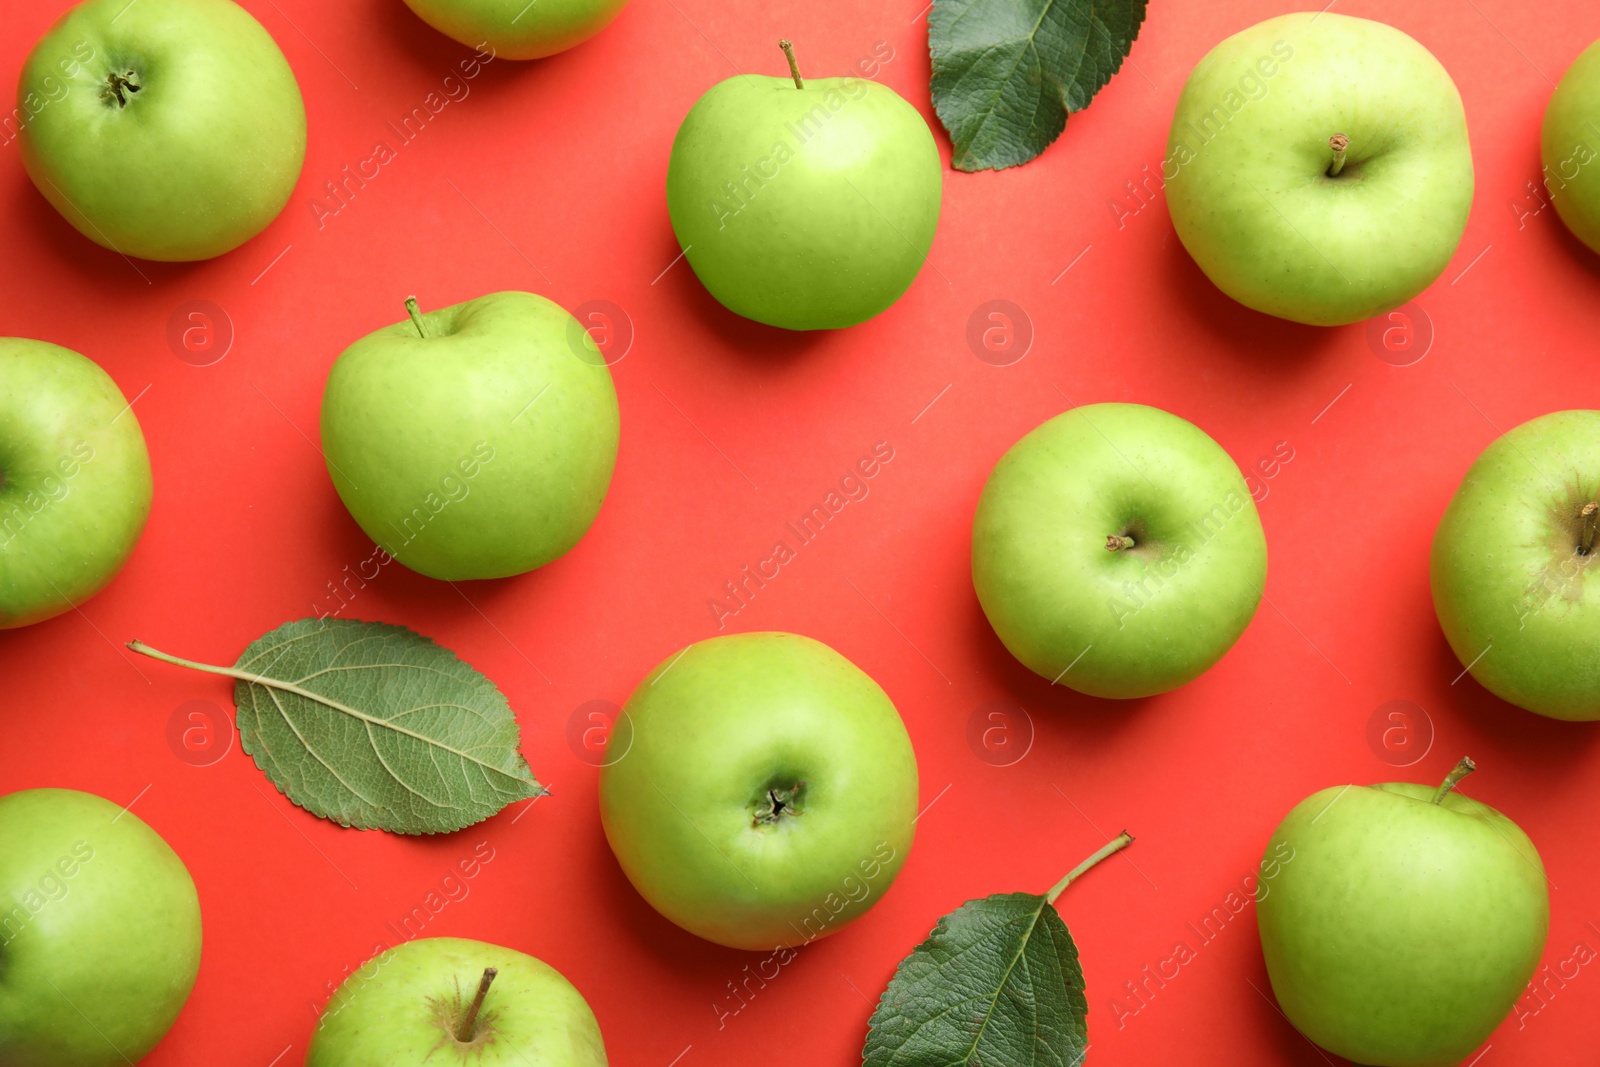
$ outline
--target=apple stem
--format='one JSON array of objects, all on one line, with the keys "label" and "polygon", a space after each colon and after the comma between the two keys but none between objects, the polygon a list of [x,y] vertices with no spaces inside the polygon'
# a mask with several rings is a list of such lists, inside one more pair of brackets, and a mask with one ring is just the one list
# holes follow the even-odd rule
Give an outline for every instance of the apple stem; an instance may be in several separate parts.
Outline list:
[{"label": "apple stem", "polygon": [[1447,776],[1436,791],[1432,799],[1433,804],[1440,804],[1446,795],[1450,793],[1461,780],[1476,769],[1475,761],[1468,757],[1463,757]]},{"label": "apple stem", "polygon": [[465,1043],[471,1042],[475,1025],[490,986],[497,974],[497,968],[487,967],[483,973],[475,997],[457,1028],[455,1035],[458,1042]]},{"label": "apple stem", "polygon": [[1333,152],[1333,159],[1327,171],[1328,176],[1335,177],[1339,175],[1344,167],[1347,149],[1349,145],[1349,137],[1343,134],[1336,134],[1329,138],[1329,146]]},{"label": "apple stem", "polygon": [[1053,905],[1062,892],[1079,877],[1102,860],[1132,843],[1134,838],[1124,830],[1116,837],[1083,861],[1071,871],[1046,894],[1046,901]]},{"label": "apple stem", "polygon": [[1106,551],[1115,552],[1135,548],[1135,541],[1130,537],[1123,535],[1112,535],[1107,537],[1105,544]]},{"label": "apple stem", "polygon": [[141,91],[142,87],[133,80],[137,76],[135,71],[129,70],[124,73],[116,72],[109,72],[106,79],[107,85],[102,91],[100,99],[109,101],[114,98],[119,108],[126,108],[128,101],[125,93],[136,93]]},{"label": "apple stem", "polygon": [[1584,522],[1581,538],[1578,548],[1578,555],[1587,555],[1591,552],[1596,532],[1597,518],[1600,514],[1600,502],[1592,501],[1584,506],[1581,512]]},{"label": "apple stem", "polygon": [[411,320],[418,332],[420,337],[425,340],[428,336],[423,319],[416,296],[409,296],[405,301],[405,306]]},{"label": "apple stem", "polygon": [[804,89],[804,83],[799,70],[797,61],[791,41],[787,39],[780,39],[779,46],[785,53],[793,80],[797,89]]}]

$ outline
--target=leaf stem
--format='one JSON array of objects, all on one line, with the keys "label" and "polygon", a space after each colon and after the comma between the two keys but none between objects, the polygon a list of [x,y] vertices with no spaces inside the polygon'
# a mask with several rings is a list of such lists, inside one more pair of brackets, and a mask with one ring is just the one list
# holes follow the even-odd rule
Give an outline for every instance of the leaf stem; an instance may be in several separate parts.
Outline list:
[{"label": "leaf stem", "polygon": [[259,678],[234,669],[201,663],[174,656],[155,649],[136,639],[128,642],[126,647],[135,652],[164,662],[200,671],[212,673],[252,682],[260,682]]},{"label": "leaf stem", "polygon": [[408,296],[404,303],[409,316],[421,338],[427,340],[428,336],[416,296]]},{"label": "leaf stem", "polygon": [[791,41],[787,39],[780,39],[779,46],[785,53],[793,80],[797,89],[804,89],[804,83],[800,73]]},{"label": "leaf stem", "polygon": [[1438,788],[1432,798],[1432,803],[1436,805],[1441,804],[1445,796],[1450,793],[1461,780],[1476,769],[1475,761],[1469,757],[1463,757],[1447,776]]},{"label": "leaf stem", "polygon": [[1047,902],[1053,905],[1062,892],[1074,881],[1105,858],[1126,847],[1135,840],[1125,829],[1116,837],[1083,861],[1071,871],[1046,894]]}]

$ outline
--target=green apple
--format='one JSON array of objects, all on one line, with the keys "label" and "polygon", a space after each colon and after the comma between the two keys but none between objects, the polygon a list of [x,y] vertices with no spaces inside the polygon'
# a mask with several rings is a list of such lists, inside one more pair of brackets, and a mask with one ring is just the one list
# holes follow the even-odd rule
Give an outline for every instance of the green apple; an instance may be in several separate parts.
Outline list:
[{"label": "green apple", "polygon": [[139,540],[152,504],[152,475],[144,438],[132,407],[112,379],[90,359],[54,344],[23,338],[0,338],[0,629],[30,625],[69,610],[105,587],[123,566]]},{"label": "green apple", "polygon": [[410,319],[374,332],[349,346],[332,367],[322,405],[321,434],[328,468],[339,495],[362,528],[388,555],[422,574],[445,580],[499,578],[535,569],[571,550],[596,518],[609,484],[618,448],[619,415],[612,377],[593,339],[567,311],[538,295],[516,291],[495,293],[423,315],[409,298]]},{"label": "green apple", "polygon": [[230,0],[84,0],[57,20],[26,58],[19,81],[19,106],[30,116],[21,130],[21,155],[27,171],[45,198],[85,237],[125,255],[160,261],[200,260],[226,253],[260,232],[282,210],[296,183],[305,154],[306,120],[300,92],[291,69],[269,34],[250,14]]},{"label": "green apple", "polygon": [[0,1063],[8,1067],[124,1067],[143,1058],[171,1028],[196,981],[201,953],[201,918],[195,886],[182,861],[156,832],[132,813],[96,795],[65,789],[32,789],[0,796],[0,975]]},{"label": "green apple", "polygon": [[1071,409],[1034,429],[1000,458],[981,493],[973,528],[972,575],[979,602],[1000,640],[1025,666],[1051,681],[1097,697],[1132,698],[1167,692],[1196,678],[1220,659],[1247,628],[1262,595],[1267,561],[1263,528],[1241,471],[1219,445],[1193,424],[1153,407],[1109,402]]},{"label": "green apple", "polygon": [[605,1067],[607,1059],[598,1022],[581,994],[557,970],[530,955],[481,941],[440,937],[407,941],[374,957],[341,984],[317,1022],[305,1063],[307,1067],[390,1067],[423,1063],[436,1067],[460,1064],[476,1067]]},{"label": "green apple", "polygon": [[1359,321],[1396,308],[1418,295],[1445,269],[1461,238],[1473,195],[1473,168],[1462,101],[1449,74],[1421,44],[1392,26],[1322,10],[1274,17],[1227,38],[1199,61],[1179,96],[1163,172],[1173,225],[1194,260],[1223,292],[1253,309],[1307,324],[1336,325]]},{"label": "green apple", "polygon": [[1541,146],[1545,185],[1558,214],[1573,234],[1593,250],[1600,251],[1600,131],[1600,42],[1596,42],[1581,53],[1568,69],[1557,86],[1546,109],[1542,125]]},{"label": "green apple", "polygon": [[595,36],[619,14],[627,0],[405,0],[406,5],[433,28],[465,45],[486,51],[498,58],[535,59],[562,52]]},{"label": "green apple", "polygon": [[624,872],[643,897],[666,918],[700,937],[734,948],[757,950],[788,948],[831,935],[866,912],[890,888],[912,845],[918,793],[917,763],[904,724],[885,692],[856,666],[823,643],[787,632],[719,636],[691,645],[656,668],[636,689],[623,711],[632,726],[629,751],[600,771],[600,800],[603,829]]},{"label": "green apple", "polygon": [[892,305],[914,281],[930,250],[940,210],[942,164],[933,137],[919,112],[887,86],[858,77],[803,80],[796,70],[791,79],[741,73],[712,87],[692,107],[674,139],[667,175],[667,203],[674,231],[690,265],[711,294],[733,312],[766,324],[796,330],[842,328],[870,319]]},{"label": "green apple", "polygon": [[1373,1067],[1454,1067],[1474,1051],[1508,1014],[1538,965],[1548,932],[1549,904],[1544,869],[1537,851],[1520,827],[1499,812],[1450,790],[1474,765],[1464,759],[1439,788],[1402,782],[1322,789],[1297,805],[1278,826],[1267,852],[1278,859],[1279,875],[1258,893],[1258,925],[1271,985],[1286,1016],[1311,1041],[1340,1056]]},{"label": "green apple", "polygon": [[1505,700],[1545,716],[1570,720],[1600,720],[1600,594],[1586,588],[1587,569],[1600,557],[1595,532],[1600,515],[1600,411],[1574,410],[1553,413],[1528,421],[1496,439],[1474,461],[1441,518],[1431,549],[1430,576],[1436,613],[1451,648],[1482,685]]}]

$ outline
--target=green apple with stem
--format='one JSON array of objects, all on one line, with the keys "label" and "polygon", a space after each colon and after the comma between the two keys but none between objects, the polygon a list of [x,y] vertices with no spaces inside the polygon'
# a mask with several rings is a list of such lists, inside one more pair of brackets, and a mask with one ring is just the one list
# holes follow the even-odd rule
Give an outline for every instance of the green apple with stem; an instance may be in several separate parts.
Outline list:
[{"label": "green apple with stem", "polygon": [[1516,427],[1490,444],[1471,465],[1438,524],[1431,551],[1430,574],[1436,614],[1452,650],[1480,684],[1508,702],[1554,719],[1600,720],[1600,594],[1586,587],[1587,571],[1600,557],[1596,534],[1600,519],[1600,410],[1570,410],[1543,415]]},{"label": "green apple with stem", "polygon": [[150,512],[153,478],[144,438],[132,407],[113,380],[98,365],[76,352],[39,340],[0,337],[0,629],[25,626],[66,612],[101,590],[115,577],[135,548]]},{"label": "green apple with stem", "polygon": [[1506,816],[1453,790],[1476,765],[1464,758],[1437,787],[1405,783],[1333,787],[1314,794],[1293,808],[1274,833],[1267,851],[1281,866],[1269,893],[1258,893],[1258,925],[1271,985],[1286,1016],[1310,1040],[1341,1057],[1373,1067],[1442,1067],[1459,1064],[1484,1042],[1521,996],[1542,955],[1549,926],[1549,898],[1543,864],[1528,836]]},{"label": "green apple with stem", "polygon": [[940,211],[943,166],[929,127],[918,111],[888,87],[860,77],[803,79],[788,41],[781,42],[792,68],[789,79],[743,73],[712,86],[692,107],[674,139],[667,175],[667,205],[676,236],[693,271],[716,299],[738,315],[790,330],[834,329],[858,324],[884,311],[908,289],[928,256]]},{"label": "green apple with stem", "polygon": [[1427,49],[1397,28],[1324,10],[1269,18],[1222,41],[1197,64],[1179,95],[1162,176],[1175,230],[1198,265],[1223,292],[1255,310],[1308,324],[1335,325],[1356,322],[1393,309],[1419,295],[1445,269],[1460,241],[1471,205],[1474,177],[1463,104],[1450,75]]},{"label": "green apple with stem", "polygon": [[407,941],[372,958],[340,985],[319,1019],[306,1059],[306,1067],[391,1067],[408,1064],[484,1067],[605,1067],[607,1060],[599,1024],[580,992],[554,968],[532,956],[501,946],[468,939],[439,937]]},{"label": "green apple with stem", "polygon": [[1583,51],[1563,75],[1549,102],[1542,122],[1541,147],[1545,186],[1558,215],[1575,236],[1593,250],[1600,251],[1600,42],[1596,42]]},{"label": "green apple with stem", "polygon": [[629,747],[600,771],[600,800],[603,829],[624,872],[645,899],[667,919],[703,938],[737,949],[766,950],[791,947],[836,933],[879,901],[903,866],[912,844],[918,793],[917,763],[904,724],[884,690],[851,662],[821,642],[788,633],[753,633],[712,638],[689,646],[657,667],[635,690],[624,711]]},{"label": "green apple with stem", "polygon": [[409,318],[357,340],[337,359],[329,375],[322,405],[321,434],[328,469],[339,495],[360,526],[388,555],[423,575],[446,580],[498,578],[534,570],[572,549],[598,515],[614,467],[619,439],[618,405],[610,372],[592,337],[565,309],[541,296],[516,291],[495,293],[424,314],[413,297],[405,301]]},{"label": "green apple with stem", "polygon": [[124,1067],[145,1057],[171,1028],[196,981],[201,953],[201,917],[195,886],[182,860],[156,832],[131,812],[99,796],[74,790],[41,788],[0,795],[0,991],[0,1063],[10,1067]]},{"label": "green apple with stem", "polygon": [[200,260],[223,254],[255,236],[279,214],[295,187],[305,154],[306,116],[298,85],[288,63],[265,28],[231,0],[84,0],[56,21],[24,61],[18,88],[19,108],[28,116],[20,131],[22,162],[41,193],[73,226],[91,240],[128,256],[164,261]]},{"label": "green apple with stem", "polygon": [[445,0],[405,0],[408,7],[433,28],[465,45],[487,52],[495,57],[521,60],[541,58],[564,51],[595,36],[619,14],[627,0]]},{"label": "green apple with stem", "polygon": [[1034,429],[1000,458],[984,487],[973,524],[972,575],[979,602],[1000,640],[1025,666],[1051,681],[1097,697],[1132,698],[1167,692],[1196,678],[1216,663],[1241,636],[1261,600],[1267,564],[1265,533],[1240,468],[1216,442],[1188,421],[1153,407],[1118,402],[1075,407]]}]

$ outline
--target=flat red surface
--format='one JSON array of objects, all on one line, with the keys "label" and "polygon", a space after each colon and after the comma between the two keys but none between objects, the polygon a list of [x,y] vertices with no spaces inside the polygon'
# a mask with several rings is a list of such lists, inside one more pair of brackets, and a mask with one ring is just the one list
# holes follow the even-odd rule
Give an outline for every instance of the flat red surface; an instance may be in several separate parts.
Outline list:
[{"label": "flat red surface", "polygon": [[[1463,678],[1433,619],[1425,559],[1435,523],[1468,463],[1500,431],[1552,409],[1599,406],[1600,267],[1529,194],[1550,84],[1600,29],[1592,4],[1561,0],[1538,12],[1512,0],[1343,3],[1335,10],[1389,19],[1433,50],[1464,95],[1477,165],[1477,202],[1454,262],[1419,301],[1433,336],[1424,359],[1404,368],[1379,359],[1366,327],[1314,330],[1259,316],[1219,296],[1181,249],[1159,196],[1140,209],[1124,187],[1161,159],[1171,109],[1190,66],[1221,37],[1290,7],[1267,0],[1156,4],[1128,65],[1038,162],[1003,174],[947,174],[942,222],[928,265],[905,299],[875,321],[845,332],[798,337],[739,320],[710,299],[681,261],[664,208],[663,178],[676,125],[703,89],[738,70],[780,73],[785,34],[813,75],[846,73],[884,41],[894,52],[879,76],[932,118],[921,0],[833,0],[808,6],[636,0],[599,39],[544,63],[494,62],[334,216],[316,219],[324,184],[361,160],[468,55],[391,0],[246,0],[295,67],[310,115],[309,159],[291,205],[263,235],[221,260],[187,266],[131,265],[71,231],[29,184],[13,143],[0,147],[1,333],[50,339],[96,358],[134,399],[153,457],[157,497],[145,539],[118,582],[75,614],[0,637],[0,790],[68,785],[128,803],[188,861],[205,910],[205,956],[192,1001],[150,1064],[297,1064],[328,992],[485,841],[494,857],[423,930],[502,942],[549,960],[588,996],[616,1064],[855,1063],[872,1005],[899,960],[947,909],[990,891],[1042,888],[1124,826],[1139,842],[1071,890],[1062,906],[1085,960],[1096,1064],[1323,1064],[1272,1005],[1250,908],[1203,944],[1192,929],[1251,874],[1272,827],[1294,802],[1326,785],[1407,777],[1433,783],[1463,753],[1481,762],[1465,789],[1516,819],[1540,847],[1552,881],[1551,968],[1600,938],[1600,866],[1592,842],[1600,732],[1519,712]],[[168,722],[187,701],[233,710],[227,683],[130,656],[127,638],[219,663],[280,622],[337,606],[327,587],[371,550],[336,498],[315,445],[322,380],[346,343],[400,317],[407,293],[437,307],[501,288],[527,288],[570,306],[605,299],[625,310],[636,339],[615,370],[624,430],[616,476],[597,524],[571,555],[528,577],[452,588],[390,566],[344,614],[405,624],[443,641],[498,682],[517,711],[529,762],[555,795],[452,836],[418,839],[339,829],[287,803],[236,747],[212,766],[190,766],[168,744]],[[734,1015],[727,984],[760,958],[701,943],[651,912],[620,874],[599,829],[595,771],[567,743],[569,717],[588,700],[622,701],[653,664],[718,629],[708,602],[881,440],[895,459],[727,628],[796,630],[830,643],[878,679],[904,714],[920,759],[924,813],[910,862],[883,904],[850,930],[807,949]],[[1235,650],[1194,685],[1144,702],[1102,703],[1044,683],[1014,662],[986,626],[968,580],[969,521],[987,470],[1015,438],[1072,404],[1111,400],[1152,403],[1199,423],[1248,470],[1285,441],[1294,458],[1262,486],[1271,567],[1266,602]],[[1600,1039],[1600,977],[1570,977],[1495,1033],[1484,1066],[1574,1063]],[[979,360],[965,338],[974,309],[999,298],[1024,308],[1034,335],[1025,359],[1003,368]],[[1368,719],[1395,699],[1423,708],[1435,737],[1420,764],[1397,772],[1368,743]],[[236,336],[215,366],[188,366],[168,345],[169,318],[193,299],[221,306]],[[969,719],[995,700],[1025,708],[1035,739],[1014,766],[985,763],[968,743]],[[12,85],[27,48],[67,4],[2,0],[0,84]],[[1182,942],[1196,955],[1140,1006],[1124,989]]]}]

